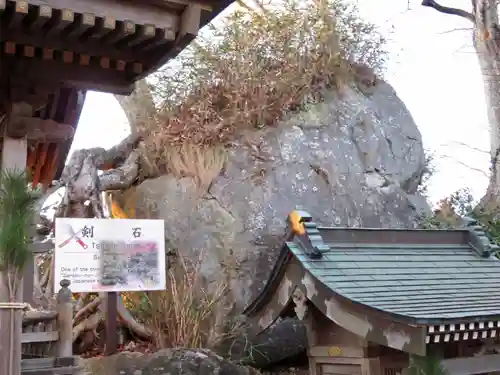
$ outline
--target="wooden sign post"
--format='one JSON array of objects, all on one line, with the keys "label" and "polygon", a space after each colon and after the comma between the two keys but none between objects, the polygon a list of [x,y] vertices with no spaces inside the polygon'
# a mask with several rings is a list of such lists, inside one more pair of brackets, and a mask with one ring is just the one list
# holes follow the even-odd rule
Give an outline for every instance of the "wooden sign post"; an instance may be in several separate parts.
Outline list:
[{"label": "wooden sign post", "polygon": [[[118,327],[117,323],[118,315],[117,306],[119,295],[117,292],[108,292],[107,295],[106,313],[105,328],[106,339],[104,355],[106,356],[110,356],[114,354],[118,351]],[[105,192],[101,194],[106,208],[105,210],[108,218],[113,218],[111,194]]]},{"label": "wooden sign post", "polygon": [[117,322],[118,314],[117,309],[118,297],[118,292],[107,292],[106,316],[105,325],[106,341],[104,355],[106,356],[110,356],[114,354],[118,351],[118,327]]}]

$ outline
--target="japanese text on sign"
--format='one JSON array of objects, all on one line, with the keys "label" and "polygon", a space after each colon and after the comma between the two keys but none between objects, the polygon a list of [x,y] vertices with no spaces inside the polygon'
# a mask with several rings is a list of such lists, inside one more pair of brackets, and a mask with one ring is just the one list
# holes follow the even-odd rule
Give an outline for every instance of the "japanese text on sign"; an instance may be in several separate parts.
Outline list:
[{"label": "japanese text on sign", "polygon": [[166,281],[165,272],[164,224],[162,220],[104,219],[57,218],[56,222],[55,285],[57,291],[61,279],[69,279],[71,283],[71,291],[76,292],[164,290]]}]

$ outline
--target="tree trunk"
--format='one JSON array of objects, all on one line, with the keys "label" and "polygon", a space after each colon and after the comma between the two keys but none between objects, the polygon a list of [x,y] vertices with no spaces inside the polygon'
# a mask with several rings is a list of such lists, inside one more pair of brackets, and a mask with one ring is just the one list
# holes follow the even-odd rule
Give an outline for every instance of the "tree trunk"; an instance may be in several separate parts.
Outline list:
[{"label": "tree trunk", "polygon": [[500,194],[500,165],[499,161],[500,155],[500,28],[498,22],[498,5],[497,0],[472,0],[472,11],[470,12],[460,9],[443,6],[432,0],[423,0],[422,5],[432,8],[442,13],[460,16],[470,21],[473,26],[473,44],[477,55],[481,70],[484,87],[486,106],[489,124],[491,167],[490,179],[487,191],[480,203],[479,208],[490,212],[500,212],[499,198]]},{"label": "tree trunk", "polygon": [[129,122],[131,133],[143,131],[145,132],[151,129],[156,120],[156,109],[150,88],[146,80],[142,80],[136,83],[136,88],[130,96],[115,95],[115,97],[121,106]]},{"label": "tree trunk", "polygon": [[[496,2],[492,8],[484,11],[486,21],[481,23],[477,20],[474,30],[474,45],[480,66],[483,79],[485,97],[489,126],[490,144],[491,170],[490,179],[487,191],[481,202],[480,206],[487,211],[492,211],[496,212],[499,210],[500,184],[500,164],[499,160],[500,154],[500,47],[500,29],[498,29],[498,16]],[[488,25],[494,25],[494,27],[488,27]]]},{"label": "tree trunk", "polygon": [[[138,147],[142,138],[140,133],[133,133],[119,144],[108,150],[97,148],[82,150],[76,150],[64,170],[61,179],[61,183],[66,189],[61,203],[56,212],[56,217],[68,217],[99,218],[104,217],[104,212],[101,197],[102,192],[110,190],[120,190],[128,188],[137,181],[141,168],[142,155]],[[96,302],[82,299],[83,304],[79,302],[73,324],[73,341],[86,332],[95,332],[99,324],[105,317],[101,304],[106,302],[106,295],[102,294]],[[131,316],[126,309],[121,298],[118,298],[117,305],[118,312],[122,322],[135,334],[144,338],[151,338],[151,333]],[[101,175],[97,172],[105,170]],[[53,271],[50,265],[49,272]]]}]

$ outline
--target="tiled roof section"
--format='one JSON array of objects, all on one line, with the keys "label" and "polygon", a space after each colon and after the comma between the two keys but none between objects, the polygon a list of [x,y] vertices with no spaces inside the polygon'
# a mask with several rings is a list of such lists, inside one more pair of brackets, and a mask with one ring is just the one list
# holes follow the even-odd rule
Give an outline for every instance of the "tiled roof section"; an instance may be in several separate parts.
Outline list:
[{"label": "tiled roof section", "polygon": [[287,242],[288,247],[311,273],[315,277],[333,291],[351,300],[377,309],[415,319],[421,322],[437,320],[500,316],[500,260],[493,256],[489,256],[489,249],[494,251],[496,246],[487,243],[479,228],[472,223],[471,230],[456,230],[450,231],[318,228],[318,233],[330,250],[322,249],[320,258],[311,257],[305,249],[308,241],[302,241],[297,237],[291,242]]}]

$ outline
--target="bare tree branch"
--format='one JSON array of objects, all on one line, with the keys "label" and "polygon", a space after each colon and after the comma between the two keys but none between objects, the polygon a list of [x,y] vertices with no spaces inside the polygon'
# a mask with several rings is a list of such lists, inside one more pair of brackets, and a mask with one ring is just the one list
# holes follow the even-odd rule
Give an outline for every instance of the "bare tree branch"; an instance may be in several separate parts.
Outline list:
[{"label": "bare tree branch", "polygon": [[441,155],[442,158],[452,159],[453,161],[462,166],[470,170],[481,174],[488,178],[489,178],[489,174],[485,171],[480,169],[480,168],[473,167],[469,165],[468,164],[458,160],[456,158],[446,155]]},{"label": "bare tree branch", "polygon": [[441,13],[460,16],[472,22],[473,23],[475,23],[475,19],[473,14],[464,10],[440,5],[436,1],[432,0],[423,0],[421,4],[422,6],[426,6],[434,9]]},{"label": "bare tree branch", "polygon": [[451,147],[451,143],[456,144],[456,145],[465,147],[473,151],[489,155],[490,153],[489,151],[485,150],[475,147],[469,145],[463,142],[457,141],[452,141],[448,143],[444,143],[439,146],[444,147]]}]

